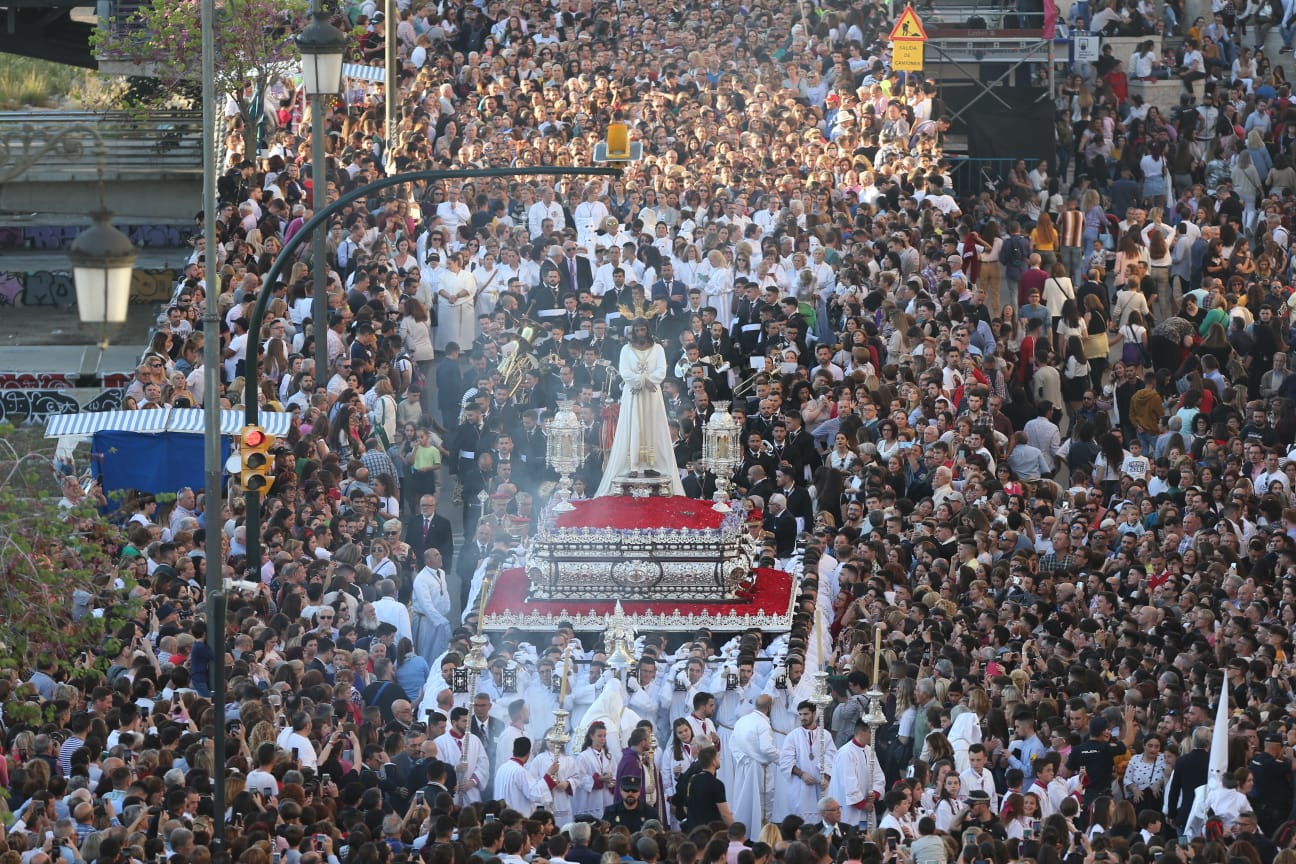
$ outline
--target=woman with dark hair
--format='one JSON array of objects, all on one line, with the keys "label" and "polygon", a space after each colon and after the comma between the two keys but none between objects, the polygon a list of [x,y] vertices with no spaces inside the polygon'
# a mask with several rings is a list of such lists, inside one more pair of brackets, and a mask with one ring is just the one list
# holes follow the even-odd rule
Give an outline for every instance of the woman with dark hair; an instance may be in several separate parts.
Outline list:
[{"label": "woman with dark hair", "polygon": [[838,525],[842,524],[841,509],[841,496],[844,489],[844,480],[841,472],[827,465],[822,465],[813,473],[812,491],[817,512],[826,512],[833,517],[834,524]]},{"label": "woman with dark hair", "polygon": [[1102,436],[1099,442],[1099,453],[1094,462],[1095,480],[1100,483],[1105,503],[1110,502],[1114,494],[1119,490],[1122,467],[1128,455],[1119,439],[1111,433]]},{"label": "woman with dark hair", "polygon": [[1070,424],[1074,424],[1074,417],[1081,405],[1085,391],[1090,385],[1091,368],[1085,356],[1081,338],[1077,335],[1071,335],[1066,339],[1063,360],[1062,390]]}]

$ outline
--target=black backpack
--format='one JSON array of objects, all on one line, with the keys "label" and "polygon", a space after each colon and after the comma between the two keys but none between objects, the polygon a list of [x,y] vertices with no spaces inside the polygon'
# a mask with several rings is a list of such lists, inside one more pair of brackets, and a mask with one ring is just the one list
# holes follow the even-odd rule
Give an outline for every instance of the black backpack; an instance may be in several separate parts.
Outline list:
[{"label": "black backpack", "polygon": [[699,762],[695,761],[678,778],[675,792],[668,800],[674,817],[683,824],[687,819],[687,802],[689,787],[692,781],[700,771]]}]

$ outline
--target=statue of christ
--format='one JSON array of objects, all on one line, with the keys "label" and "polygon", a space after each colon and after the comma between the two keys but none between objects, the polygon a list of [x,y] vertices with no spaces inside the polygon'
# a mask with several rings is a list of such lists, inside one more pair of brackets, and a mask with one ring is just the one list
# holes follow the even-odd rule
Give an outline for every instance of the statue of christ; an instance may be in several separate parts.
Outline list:
[{"label": "statue of christ", "polygon": [[646,319],[636,318],[632,324],[629,342],[621,350],[618,370],[623,382],[623,394],[614,438],[601,484],[595,497],[610,495],[614,479],[625,476],[661,476],[669,478],[671,495],[684,496],[675,459],[661,386],[668,372],[664,349],[653,340]]}]

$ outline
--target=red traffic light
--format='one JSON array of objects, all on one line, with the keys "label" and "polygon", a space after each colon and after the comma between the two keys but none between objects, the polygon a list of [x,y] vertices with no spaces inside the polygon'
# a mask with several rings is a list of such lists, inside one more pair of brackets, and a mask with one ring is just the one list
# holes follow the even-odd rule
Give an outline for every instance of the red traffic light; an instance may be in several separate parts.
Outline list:
[{"label": "red traffic light", "polygon": [[257,429],[249,429],[244,436],[244,444],[249,447],[258,447],[265,443],[266,438],[266,434],[263,430]]}]

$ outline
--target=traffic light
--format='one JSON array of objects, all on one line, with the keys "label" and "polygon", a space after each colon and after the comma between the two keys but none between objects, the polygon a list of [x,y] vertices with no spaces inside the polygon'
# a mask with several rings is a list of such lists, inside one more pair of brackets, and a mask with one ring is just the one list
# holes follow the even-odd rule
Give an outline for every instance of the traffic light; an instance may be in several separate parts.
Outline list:
[{"label": "traffic light", "polygon": [[629,142],[628,127],[623,123],[611,123],[608,128],[607,135],[607,159],[612,160],[628,159],[629,155]]},{"label": "traffic light", "polygon": [[260,426],[250,425],[243,428],[240,435],[241,485],[245,492],[265,493],[273,481],[272,474],[273,460],[269,452],[276,439]]},{"label": "traffic light", "polygon": [[609,125],[605,141],[596,143],[593,156],[595,162],[628,162],[642,159],[643,147],[642,142],[630,141],[629,128],[624,122],[614,122]]}]

